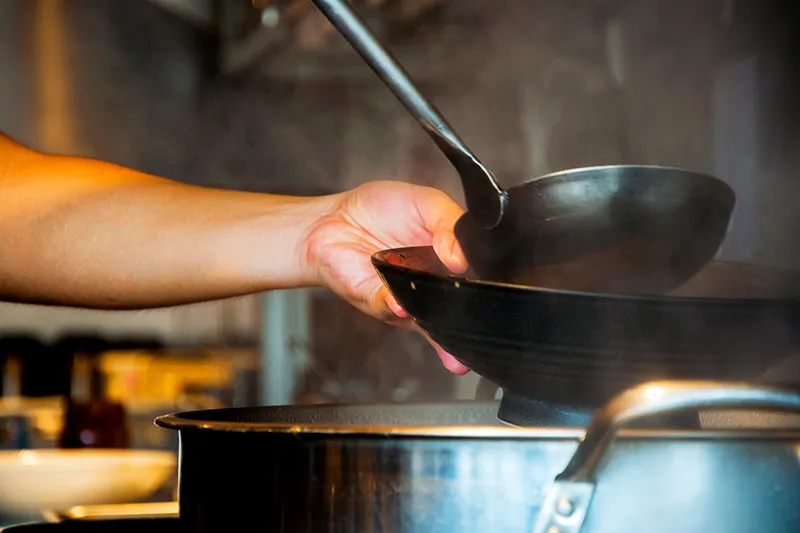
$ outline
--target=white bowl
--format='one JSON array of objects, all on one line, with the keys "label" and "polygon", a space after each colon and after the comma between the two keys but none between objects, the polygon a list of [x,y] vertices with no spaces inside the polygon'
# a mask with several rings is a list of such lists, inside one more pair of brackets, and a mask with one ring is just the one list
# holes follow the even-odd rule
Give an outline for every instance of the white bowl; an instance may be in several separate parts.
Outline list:
[{"label": "white bowl", "polygon": [[28,450],[0,451],[0,508],[12,511],[49,510],[64,510],[81,505],[97,505],[139,502],[156,492],[175,471],[177,460],[175,454],[163,451],[115,449],[38,449]]}]

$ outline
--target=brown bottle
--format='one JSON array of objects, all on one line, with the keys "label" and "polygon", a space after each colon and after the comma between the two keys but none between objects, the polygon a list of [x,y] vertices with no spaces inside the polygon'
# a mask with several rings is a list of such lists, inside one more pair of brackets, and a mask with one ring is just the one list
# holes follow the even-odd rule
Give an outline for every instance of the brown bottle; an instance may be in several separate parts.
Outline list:
[{"label": "brown bottle", "polygon": [[64,419],[59,445],[62,448],[127,448],[129,444],[129,430],[126,410],[121,403],[111,401],[104,397],[104,386],[101,373],[95,365],[96,357],[78,352],[74,354],[71,393],[66,400]]}]

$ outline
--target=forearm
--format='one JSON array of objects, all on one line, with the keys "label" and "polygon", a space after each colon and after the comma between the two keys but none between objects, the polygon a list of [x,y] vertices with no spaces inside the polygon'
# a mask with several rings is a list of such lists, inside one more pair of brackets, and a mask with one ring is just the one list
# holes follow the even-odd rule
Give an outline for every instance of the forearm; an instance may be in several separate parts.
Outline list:
[{"label": "forearm", "polygon": [[215,190],[181,184],[99,161],[36,154],[0,136],[0,299],[99,308],[146,308],[186,303],[233,296],[265,290],[315,284],[315,279],[304,263],[303,241],[311,223],[330,210],[336,197],[309,199]]}]

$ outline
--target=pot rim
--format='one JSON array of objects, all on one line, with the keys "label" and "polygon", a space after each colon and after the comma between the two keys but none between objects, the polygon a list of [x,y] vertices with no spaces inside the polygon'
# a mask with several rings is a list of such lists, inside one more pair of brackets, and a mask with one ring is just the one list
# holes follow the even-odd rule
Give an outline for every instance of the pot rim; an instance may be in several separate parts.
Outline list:
[{"label": "pot rim", "polygon": [[[331,436],[345,438],[363,437],[380,438],[429,438],[495,440],[562,440],[579,441],[585,436],[585,429],[572,427],[519,427],[508,425],[493,426],[487,425],[365,425],[259,422],[216,421],[185,418],[186,413],[174,413],[157,417],[154,422],[157,426],[182,432],[190,431],[194,433],[266,433],[325,438]],[[630,439],[721,440],[769,440],[794,442],[800,454],[800,429],[774,428],[748,428],[683,430],[669,429],[638,429],[623,429],[618,432],[618,438]]]}]

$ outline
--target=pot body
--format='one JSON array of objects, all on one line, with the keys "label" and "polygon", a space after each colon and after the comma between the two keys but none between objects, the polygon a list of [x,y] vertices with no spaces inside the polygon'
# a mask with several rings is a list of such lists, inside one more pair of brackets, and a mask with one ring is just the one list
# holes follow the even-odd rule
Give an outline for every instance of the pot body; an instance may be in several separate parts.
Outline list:
[{"label": "pot body", "polygon": [[[440,533],[531,532],[547,490],[572,457],[584,432],[580,430],[528,429],[482,424],[498,408],[496,403],[440,406],[390,406],[379,409],[335,406],[279,411],[274,408],[231,410],[208,416],[211,420],[234,416],[246,421],[296,418],[297,426],[285,425],[283,430],[211,429],[194,426],[180,428],[180,520],[183,530],[198,533],[241,530],[273,532],[346,533]],[[579,531],[612,533],[800,531],[800,433],[783,431],[777,433],[629,430],[620,432],[595,473],[594,495]],[[322,428],[331,419],[343,420],[342,431],[302,427],[312,419]],[[389,433],[373,429],[387,420],[407,425]],[[425,419],[425,408],[431,423],[458,425],[414,426]]]}]

